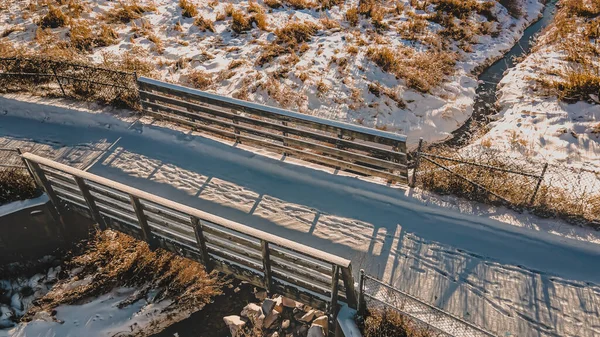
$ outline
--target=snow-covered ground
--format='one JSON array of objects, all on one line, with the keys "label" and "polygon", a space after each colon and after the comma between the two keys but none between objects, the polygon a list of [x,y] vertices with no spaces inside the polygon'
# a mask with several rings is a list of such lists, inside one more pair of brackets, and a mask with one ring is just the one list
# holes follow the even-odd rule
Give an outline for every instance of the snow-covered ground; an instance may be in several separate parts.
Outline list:
[{"label": "snow-covered ground", "polygon": [[[540,0],[521,0],[523,17],[515,19],[495,0],[491,11],[498,21],[492,22],[482,15],[472,13],[466,21],[472,26],[466,30],[474,36],[461,42],[444,37],[447,51],[459,53],[459,60],[455,66],[455,72],[429,93],[422,93],[408,87],[406,81],[380,69],[366,55],[369,47],[407,48],[419,52],[433,48],[423,41],[437,41],[439,32],[443,27],[430,18],[416,42],[402,38],[414,17],[434,17],[435,5],[429,4],[423,9],[415,9],[409,0],[379,2],[385,13],[383,21],[389,28],[377,32],[369,18],[361,15],[357,27],[352,27],[345,18],[347,10],[358,5],[359,1],[345,1],[323,12],[312,9],[297,10],[288,5],[270,10],[261,0],[256,2],[265,10],[267,30],[254,27],[247,33],[237,34],[231,30],[231,18],[214,21],[230,5],[244,13],[248,13],[249,1],[194,2],[199,16],[214,23],[214,32],[200,30],[194,23],[194,18],[183,17],[177,0],[160,0],[156,1],[139,1],[140,5],[151,3],[157,8],[126,24],[109,24],[118,34],[117,43],[110,46],[93,48],[88,57],[99,63],[108,55],[129,54],[152,63],[157,69],[157,76],[168,81],[188,83],[188,74],[194,71],[202,71],[213,80],[206,90],[229,96],[238,95],[251,101],[280,106],[322,117],[373,126],[408,135],[410,147],[415,147],[420,136],[429,141],[439,141],[447,138],[470,117],[478,82],[472,73],[497,59],[517,41],[526,27],[539,16],[543,7]],[[8,32],[4,40],[30,51],[63,43],[68,45],[70,27],[49,29],[43,34],[35,23],[48,11],[44,5],[32,6],[26,0],[5,3],[6,10],[0,12],[0,32]],[[275,39],[274,31],[291,22],[309,22],[319,25],[319,31],[306,45],[306,51],[297,53],[297,63],[287,54],[273,62],[263,65],[256,65],[257,58]],[[84,11],[72,22],[90,27],[95,34],[104,21],[103,16],[120,3],[106,0],[82,0]],[[392,96],[376,94],[369,90],[369,85],[379,85]],[[477,34],[477,25],[486,26],[487,31]],[[69,14],[68,6],[61,6],[64,12]],[[393,99],[405,102],[405,106],[396,103]]]},{"label": "snow-covered ground", "polygon": [[[560,80],[560,74],[570,66],[567,53],[562,49],[562,44],[576,43],[576,40],[555,39],[550,36],[557,31],[556,25],[552,25],[540,36],[534,50],[515,67],[509,70],[500,83],[498,93],[501,110],[490,125],[490,131],[462,151],[468,153],[478,146],[494,149],[513,157],[530,160],[541,163],[547,162],[556,167],[556,171],[562,171],[565,176],[583,174],[588,183],[581,186],[566,186],[590,193],[600,193],[600,102],[597,95],[591,95],[588,100],[568,103],[560,100],[556,94],[549,93],[539,80]],[[564,185],[569,185],[569,180],[565,179]],[[578,23],[581,27],[583,20],[579,19]],[[555,179],[565,178],[560,176]]]},{"label": "snow-covered ground", "polygon": [[600,273],[595,266],[600,257],[600,233],[591,230],[504,209],[466,202],[452,198],[443,199],[414,190],[391,187],[376,181],[366,181],[325,168],[307,165],[274,154],[258,153],[246,147],[204,137],[197,133],[145,119],[136,122],[97,112],[49,106],[42,102],[30,103],[3,96],[0,101],[4,115],[0,116],[0,146],[19,145],[25,149],[32,147],[43,155],[75,166],[87,168],[91,172],[229,219],[351,259],[356,271],[360,268],[408,292],[431,302],[503,336],[595,336],[600,334]]}]

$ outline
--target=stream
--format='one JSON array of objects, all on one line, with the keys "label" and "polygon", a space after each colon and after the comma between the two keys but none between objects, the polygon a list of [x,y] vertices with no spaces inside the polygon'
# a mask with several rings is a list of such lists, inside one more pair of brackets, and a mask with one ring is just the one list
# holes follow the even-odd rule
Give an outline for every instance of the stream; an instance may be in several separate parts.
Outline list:
[{"label": "stream", "polygon": [[524,31],[523,35],[509,51],[500,59],[484,70],[478,77],[479,85],[476,91],[475,103],[474,103],[472,116],[459,128],[453,132],[453,137],[443,143],[453,147],[461,147],[468,144],[478,127],[489,122],[491,116],[499,112],[497,105],[497,93],[498,85],[504,76],[505,72],[518,64],[520,58],[530,53],[531,50],[535,43],[535,36],[545,28],[552,22],[556,12],[558,0],[548,0],[543,12],[543,16]]}]

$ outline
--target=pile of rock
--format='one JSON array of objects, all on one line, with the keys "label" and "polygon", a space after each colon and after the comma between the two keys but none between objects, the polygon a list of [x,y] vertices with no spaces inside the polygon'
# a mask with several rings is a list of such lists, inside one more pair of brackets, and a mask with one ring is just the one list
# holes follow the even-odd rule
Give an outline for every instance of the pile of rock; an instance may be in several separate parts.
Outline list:
[{"label": "pile of rock", "polygon": [[232,337],[250,336],[257,337],[261,336],[270,337],[323,337],[327,335],[329,320],[327,315],[323,312],[302,304],[290,299],[278,295],[268,299],[266,292],[262,291],[255,292],[257,300],[263,302],[257,303],[250,303],[243,309],[239,316],[235,315],[224,317],[224,320],[230,330]]}]

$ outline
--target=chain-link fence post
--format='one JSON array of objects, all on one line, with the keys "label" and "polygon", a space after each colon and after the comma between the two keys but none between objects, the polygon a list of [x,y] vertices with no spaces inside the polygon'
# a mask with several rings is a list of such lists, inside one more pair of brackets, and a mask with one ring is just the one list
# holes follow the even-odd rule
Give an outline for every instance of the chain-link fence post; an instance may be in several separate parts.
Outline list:
[{"label": "chain-link fence post", "polygon": [[528,205],[533,206],[534,202],[540,187],[542,182],[543,182],[543,179],[548,167],[548,163],[545,163],[541,174],[538,179],[536,186],[530,201]]},{"label": "chain-link fence post", "polygon": [[53,66],[52,70],[61,90],[63,97],[66,97],[66,94],[62,84],[60,80],[54,67]]},{"label": "chain-link fence post", "polygon": [[410,186],[413,188],[416,186],[416,176],[418,168],[420,163],[420,159],[422,148],[423,143],[423,139],[422,136],[419,140],[419,143],[416,155],[415,161],[415,165],[413,170],[412,179]]},{"label": "chain-link fence post", "polygon": [[364,287],[365,273],[364,269],[360,269],[359,284],[359,292],[357,309],[357,313],[360,317],[364,316],[365,308]]}]

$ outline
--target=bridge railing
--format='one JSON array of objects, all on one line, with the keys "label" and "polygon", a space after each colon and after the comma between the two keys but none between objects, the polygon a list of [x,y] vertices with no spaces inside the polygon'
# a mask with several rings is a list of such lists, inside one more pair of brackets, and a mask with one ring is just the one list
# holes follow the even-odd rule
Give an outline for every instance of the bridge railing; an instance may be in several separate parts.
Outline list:
[{"label": "bridge railing", "polygon": [[26,152],[22,157],[30,169],[38,185],[44,189],[60,215],[66,206],[92,218],[102,229],[110,228],[124,232],[147,242],[153,248],[160,247],[199,261],[208,268],[231,274],[256,286],[326,311],[335,316],[339,300],[356,309],[357,300],[350,261],[346,259],[198,210],[107,179]]},{"label": "bridge railing", "polygon": [[138,79],[139,93],[143,113],[158,119],[166,120],[239,142],[250,144],[302,159],[370,176],[380,177],[390,181],[408,183],[406,144],[406,136],[350,124],[319,118],[281,109],[212,94],[197,90],[143,77]]}]

